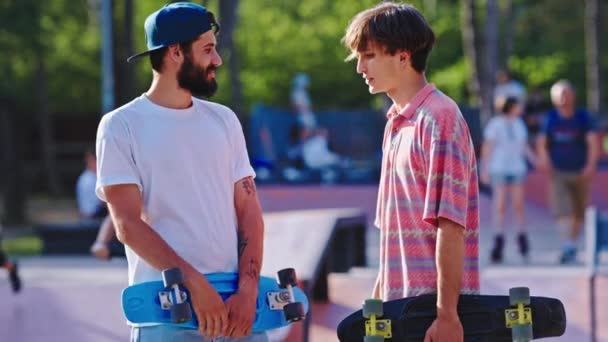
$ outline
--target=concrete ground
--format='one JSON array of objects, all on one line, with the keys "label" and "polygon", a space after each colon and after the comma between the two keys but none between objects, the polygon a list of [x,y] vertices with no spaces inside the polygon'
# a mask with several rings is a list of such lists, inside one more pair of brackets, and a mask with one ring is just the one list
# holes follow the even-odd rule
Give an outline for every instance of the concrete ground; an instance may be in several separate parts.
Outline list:
[{"label": "concrete ground", "polygon": [[[126,265],[124,260],[101,262],[88,257],[34,257],[20,260],[24,283],[24,291],[15,297],[11,294],[4,272],[0,272],[0,341],[19,342],[89,341],[93,342],[128,341],[129,331],[125,325],[120,308],[120,291],[126,284]],[[492,234],[490,227],[489,200],[482,197],[481,206],[482,219],[481,242],[482,292],[488,294],[506,294],[511,286],[530,286],[532,294],[560,298],[566,305],[568,324],[565,336],[546,341],[590,341],[589,282],[583,263],[566,267],[556,265],[560,239],[545,208],[531,204],[527,207],[528,223],[532,245],[531,264],[524,264],[517,255],[513,241],[514,235],[508,235],[506,263],[499,266],[487,264]],[[371,289],[377,266],[377,230],[371,227],[368,232],[368,267],[355,269],[347,274],[330,274],[330,303],[324,304],[318,303],[313,306],[311,341],[317,342],[336,341],[335,328],[341,319],[358,308]],[[305,187],[290,189],[260,187],[260,195],[265,212],[314,207],[360,207],[371,217],[375,203],[375,187]],[[608,292],[608,277],[598,279],[596,304],[599,310],[598,322],[600,341],[608,342]]]}]

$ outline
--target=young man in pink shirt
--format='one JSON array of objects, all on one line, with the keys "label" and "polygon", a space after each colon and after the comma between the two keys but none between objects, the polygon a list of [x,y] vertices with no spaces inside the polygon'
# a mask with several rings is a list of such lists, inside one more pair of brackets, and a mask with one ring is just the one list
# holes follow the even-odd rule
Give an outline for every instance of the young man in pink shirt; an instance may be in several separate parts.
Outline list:
[{"label": "young man in pink shirt", "polygon": [[352,52],[350,59],[357,59],[357,73],[362,75],[372,94],[385,93],[392,99],[393,104],[387,115],[388,119],[384,135],[382,168],[375,225],[381,229],[380,271],[373,292],[374,297],[386,300],[432,293],[437,293],[437,318],[427,332],[425,341],[463,341],[463,328],[456,311],[459,294],[479,294],[478,249],[478,235],[479,229],[477,169],[473,145],[467,125],[455,102],[426,81],[424,72],[427,58],[435,40],[434,34],[422,15],[410,5],[385,2],[356,15],[348,26],[343,42]]}]

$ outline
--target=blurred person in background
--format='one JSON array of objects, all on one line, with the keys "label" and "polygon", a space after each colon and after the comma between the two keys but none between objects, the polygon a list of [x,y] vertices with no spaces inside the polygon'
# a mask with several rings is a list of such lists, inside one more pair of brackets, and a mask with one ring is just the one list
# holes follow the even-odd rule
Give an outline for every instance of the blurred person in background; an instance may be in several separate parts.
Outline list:
[{"label": "blurred person in background", "polygon": [[2,246],[2,226],[0,223],[0,267],[6,269],[8,273],[8,278],[11,288],[14,293],[18,293],[21,289],[22,286],[21,279],[19,272],[18,262],[9,259]]},{"label": "blurred person in background", "polygon": [[78,178],[76,185],[76,198],[79,211],[81,217],[87,219],[102,219],[108,216],[108,211],[106,203],[100,200],[95,193],[95,186],[97,178],[96,174],[97,168],[97,161],[94,146],[85,151],[84,158],[85,168]]},{"label": "blurred person in background", "polygon": [[527,130],[521,117],[523,110],[522,104],[514,97],[498,97],[496,103],[496,109],[500,114],[491,118],[484,131],[484,139],[481,155],[481,182],[490,185],[492,189],[494,242],[490,257],[492,262],[499,263],[503,261],[503,249],[505,244],[504,229],[504,222],[507,194],[511,197],[511,204],[515,214],[515,220],[517,235],[516,239],[520,254],[527,262],[529,253],[530,245],[526,227],[524,223],[524,184],[527,171],[526,159],[534,165],[537,160],[528,144]]},{"label": "blurred person in background", "polygon": [[78,207],[81,217],[88,219],[93,219],[97,220],[102,219],[97,238],[90,248],[91,254],[99,259],[106,260],[110,258],[110,243],[115,237],[114,227],[105,202],[101,201],[97,196],[95,192],[97,165],[97,161],[94,146],[85,151],[84,157],[85,165],[85,169],[78,178],[76,188],[76,195]]},{"label": "blurred person in background", "polygon": [[90,247],[90,251],[92,255],[101,260],[109,260],[111,257],[111,243],[116,239],[116,235],[115,228],[110,215],[107,215],[101,223],[96,240],[94,242]]},{"label": "blurred person in background", "polygon": [[299,153],[305,166],[311,169],[320,169],[339,166],[341,162],[341,156],[330,150],[329,146],[327,129],[319,126],[312,108],[312,103],[308,91],[310,84],[310,78],[307,74],[299,73],[294,77],[291,95],[291,102],[297,117],[295,127],[291,127],[292,142]]},{"label": "blurred person in background", "polygon": [[525,109],[527,102],[527,93],[524,85],[520,82],[512,78],[510,71],[506,70],[498,70],[496,73],[496,83],[494,91],[494,104],[500,98],[512,97],[516,98],[518,103]]},{"label": "blurred person in background", "polygon": [[567,233],[562,248],[560,259],[560,263],[565,264],[575,262],[577,253],[577,242],[583,225],[585,210],[589,200],[589,185],[596,170],[600,151],[596,123],[593,117],[585,110],[576,108],[575,90],[568,80],[560,80],[551,87],[550,94],[554,108],[547,113],[543,129],[538,138],[538,144],[539,168],[548,174],[551,180],[551,197],[553,209],[560,231]]}]

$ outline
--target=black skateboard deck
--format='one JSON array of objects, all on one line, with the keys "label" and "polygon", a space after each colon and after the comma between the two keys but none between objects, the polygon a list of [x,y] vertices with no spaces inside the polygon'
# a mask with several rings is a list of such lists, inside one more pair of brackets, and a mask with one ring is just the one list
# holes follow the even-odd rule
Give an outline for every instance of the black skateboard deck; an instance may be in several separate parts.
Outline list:
[{"label": "black skateboard deck", "polygon": [[[489,295],[460,295],[458,311],[464,332],[464,340],[468,342],[494,341],[527,341],[540,338],[562,336],[566,327],[566,316],[564,307],[561,301],[553,298],[530,296],[527,288],[519,288],[519,294],[511,292],[511,296]],[[362,310],[358,310],[342,320],[338,327],[338,337],[341,342],[412,341],[423,341],[426,332],[436,317],[436,295],[425,295],[384,302],[377,300],[367,300]]]}]

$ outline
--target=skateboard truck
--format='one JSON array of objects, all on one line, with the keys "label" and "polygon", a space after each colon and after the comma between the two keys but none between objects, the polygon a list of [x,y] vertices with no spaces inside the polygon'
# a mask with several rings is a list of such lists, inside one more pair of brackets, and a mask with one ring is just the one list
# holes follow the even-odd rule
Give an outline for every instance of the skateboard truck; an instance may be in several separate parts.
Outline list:
[{"label": "skateboard truck", "polygon": [[378,299],[366,299],[363,305],[363,315],[365,319],[365,332],[364,342],[381,342],[392,337],[391,319],[377,319],[383,316],[383,302]]},{"label": "skateboard truck", "polygon": [[505,319],[506,327],[512,329],[512,337],[514,342],[524,342],[531,341],[533,337],[532,322],[532,313],[530,308],[525,306],[530,304],[531,298],[530,300],[529,288],[525,287],[517,287],[509,289],[509,297],[510,305],[517,308],[507,309],[505,311]]},{"label": "skateboard truck", "polygon": [[[171,306],[175,303],[177,304],[185,302],[187,299],[187,293],[179,290],[178,285],[173,285],[171,291],[162,291],[158,293],[160,305],[163,310],[170,310]],[[177,299],[174,302],[172,294],[174,294]]]},{"label": "skateboard truck", "polygon": [[186,322],[192,319],[192,310],[188,302],[186,302],[187,296],[180,290],[179,285],[183,284],[183,274],[179,268],[170,268],[162,271],[163,284],[168,291],[162,291],[158,293],[162,308],[170,310],[171,318],[174,323],[181,323]]},{"label": "skateboard truck", "polygon": [[283,291],[277,292],[268,292],[267,294],[269,306],[271,310],[282,310],[289,303],[293,302],[291,293],[288,290],[287,292]]},{"label": "skateboard truck", "polygon": [[293,288],[297,286],[297,279],[295,271],[293,268],[287,268],[279,271],[277,274],[279,282],[279,287],[287,290],[288,291],[272,292],[268,293],[269,305],[271,309],[278,310],[282,309],[284,313],[286,320],[290,322],[300,321],[306,317],[303,304],[299,302],[295,302],[294,299],[295,298]]}]

